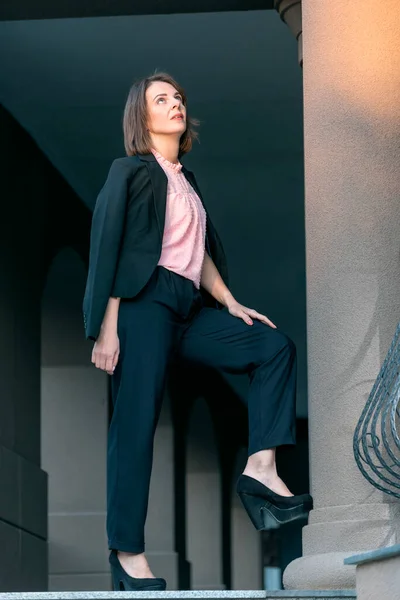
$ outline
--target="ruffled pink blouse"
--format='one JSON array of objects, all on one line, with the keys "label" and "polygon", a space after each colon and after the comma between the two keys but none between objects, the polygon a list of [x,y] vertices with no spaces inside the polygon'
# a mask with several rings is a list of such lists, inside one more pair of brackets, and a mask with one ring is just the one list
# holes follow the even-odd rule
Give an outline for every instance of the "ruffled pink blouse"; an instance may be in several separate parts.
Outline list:
[{"label": "ruffled pink blouse", "polygon": [[201,273],[205,250],[206,214],[200,198],[182,173],[182,165],[178,160],[178,163],[172,163],[166,159],[157,151],[153,149],[152,151],[156,159],[166,174],[168,179],[165,222],[161,256],[158,264],[193,281],[196,288],[200,288]]}]

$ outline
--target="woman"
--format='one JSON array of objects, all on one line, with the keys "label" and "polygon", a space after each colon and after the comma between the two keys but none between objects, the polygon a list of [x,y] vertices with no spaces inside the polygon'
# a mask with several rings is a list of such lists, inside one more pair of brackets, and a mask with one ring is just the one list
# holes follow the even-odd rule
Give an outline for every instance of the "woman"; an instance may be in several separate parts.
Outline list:
[{"label": "woman", "polygon": [[247,465],[237,484],[237,490],[255,527],[263,530],[266,512],[282,523],[302,516],[310,510],[313,501],[309,495],[293,496],[277,474],[275,462],[276,446],[295,443],[295,410],[296,358],[294,343],[265,316],[239,303],[228,289],[226,261],[221,242],[208,214],[193,174],[180,163],[180,157],[189,151],[195,138],[194,121],[188,117],[185,93],[175,80],[165,73],[159,73],[133,84],[126,103],[123,126],[127,157],[115,160],[97,200],[92,221],[89,268],[84,301],[85,337],[95,340],[91,362],[112,376],[113,414],[109,430],[107,468],[107,531],[114,590],[164,590],[166,581],[153,576],[144,553],[144,525],[146,517],[154,438],[169,364],[174,359],[210,366],[229,372],[248,373],[250,379],[249,396],[249,444]]}]

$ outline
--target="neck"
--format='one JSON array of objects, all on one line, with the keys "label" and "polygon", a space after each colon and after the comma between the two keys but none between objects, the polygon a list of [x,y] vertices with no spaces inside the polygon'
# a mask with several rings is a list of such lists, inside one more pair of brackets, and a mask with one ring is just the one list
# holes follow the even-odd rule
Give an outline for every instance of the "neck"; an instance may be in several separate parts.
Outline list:
[{"label": "neck", "polygon": [[179,145],[180,137],[165,136],[159,135],[151,135],[152,147],[157,151],[165,158],[169,161],[173,163],[178,163]]}]

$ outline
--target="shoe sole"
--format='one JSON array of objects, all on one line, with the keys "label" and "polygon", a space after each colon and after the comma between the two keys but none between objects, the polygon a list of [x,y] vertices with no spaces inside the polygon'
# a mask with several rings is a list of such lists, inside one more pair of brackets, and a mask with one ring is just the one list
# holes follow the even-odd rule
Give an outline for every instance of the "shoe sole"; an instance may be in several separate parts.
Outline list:
[{"label": "shoe sole", "polygon": [[303,503],[296,506],[285,509],[279,508],[264,499],[240,492],[239,497],[250,519],[257,530],[265,530],[270,528],[270,524],[268,522],[268,515],[272,517],[279,524],[285,524],[303,518],[307,517],[310,509]]}]

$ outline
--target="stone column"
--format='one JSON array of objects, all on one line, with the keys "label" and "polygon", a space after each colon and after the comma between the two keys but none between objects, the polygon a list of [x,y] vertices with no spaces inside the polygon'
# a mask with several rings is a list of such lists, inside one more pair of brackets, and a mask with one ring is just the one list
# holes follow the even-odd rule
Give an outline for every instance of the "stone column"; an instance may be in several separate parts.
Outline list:
[{"label": "stone column", "polygon": [[298,46],[298,60],[301,67],[303,63],[302,40],[302,15],[301,0],[274,0],[274,7],[278,12],[281,18],[287,25],[297,40]]},{"label": "stone column", "polygon": [[191,564],[191,588],[197,590],[219,590],[224,589],[222,568],[222,529],[221,482],[219,458],[214,429],[209,409],[204,399],[200,397],[195,402],[192,408],[187,434],[186,489],[186,505],[187,557]]},{"label": "stone column", "polygon": [[111,590],[111,583],[105,526],[106,518],[106,453],[108,418],[108,388],[107,375],[91,365],[92,344],[85,340],[83,333],[81,305],[86,277],[85,267],[79,256],[70,248],[63,248],[54,259],[48,271],[42,298],[41,359],[41,453],[42,465],[49,477],[48,512],[49,592],[66,591]]},{"label": "stone column", "polygon": [[232,590],[255,590],[262,588],[263,576],[262,541],[260,533],[253,526],[236,493],[236,483],[237,479],[242,472],[247,461],[247,447],[241,447],[236,458],[236,462],[232,479],[232,499],[231,522],[232,533],[231,542],[232,578]]},{"label": "stone column", "polygon": [[175,496],[174,481],[176,465],[174,463],[174,430],[171,415],[171,399],[167,390],[164,396],[162,409],[155,436],[153,464],[151,479],[149,503],[145,532],[146,553],[151,569],[157,576],[166,578],[169,590],[179,590],[179,557],[175,547]]},{"label": "stone column", "polygon": [[400,314],[400,5],[398,0],[333,1],[303,0],[304,104],[308,352],[310,457],[311,477],[315,506],[303,535],[303,557],[291,563],[285,572],[284,583],[287,588],[355,588],[354,568],[343,564],[343,559],[355,552],[389,545],[399,541],[399,503],[374,488],[362,477],[353,459],[352,440],[356,424],[388,348]]}]

